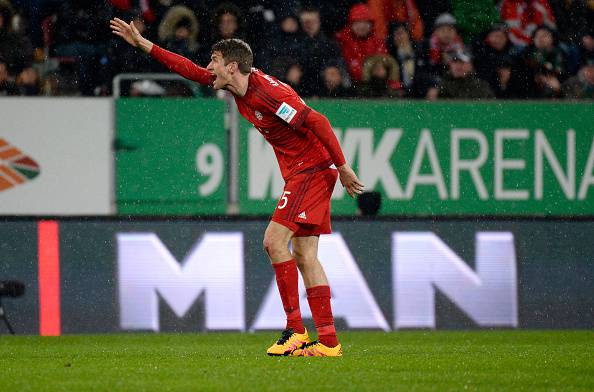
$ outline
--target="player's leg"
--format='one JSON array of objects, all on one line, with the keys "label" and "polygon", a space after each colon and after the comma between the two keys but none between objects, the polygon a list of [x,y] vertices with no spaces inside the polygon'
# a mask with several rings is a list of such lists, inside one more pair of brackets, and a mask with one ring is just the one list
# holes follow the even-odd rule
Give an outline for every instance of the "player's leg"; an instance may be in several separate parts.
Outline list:
[{"label": "player's leg", "polygon": [[318,252],[319,236],[313,235],[314,236],[296,237],[292,238],[293,251],[293,255],[304,280],[307,293],[307,297],[318,334],[318,341],[306,346],[301,350],[296,350],[294,355],[313,356],[342,356],[342,348],[337,339],[330,299],[330,289],[326,275],[322,266],[317,256]]},{"label": "player's leg", "polygon": [[292,238],[293,252],[293,256],[302,275],[306,289],[307,288],[318,286],[328,286],[328,281],[325,272],[317,256],[319,239],[319,236],[307,236],[305,237],[296,237]]},{"label": "player's leg", "polygon": [[298,278],[298,271],[296,263],[288,248],[288,244],[295,231],[290,228],[274,221],[271,221],[265,233],[263,242],[264,248],[269,257],[275,272],[276,282],[286,315],[286,327],[279,340],[270,347],[267,351],[268,355],[290,355],[294,350],[302,347],[309,342],[309,338],[303,325],[299,305]]}]

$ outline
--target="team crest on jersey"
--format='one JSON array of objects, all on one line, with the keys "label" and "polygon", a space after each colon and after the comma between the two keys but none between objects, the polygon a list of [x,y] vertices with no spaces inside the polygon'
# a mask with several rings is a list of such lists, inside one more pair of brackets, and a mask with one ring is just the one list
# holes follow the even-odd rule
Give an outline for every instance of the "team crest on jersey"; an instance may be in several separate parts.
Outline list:
[{"label": "team crest on jersey", "polygon": [[258,120],[262,120],[263,118],[263,117],[262,113],[257,110],[255,111],[255,115]]}]

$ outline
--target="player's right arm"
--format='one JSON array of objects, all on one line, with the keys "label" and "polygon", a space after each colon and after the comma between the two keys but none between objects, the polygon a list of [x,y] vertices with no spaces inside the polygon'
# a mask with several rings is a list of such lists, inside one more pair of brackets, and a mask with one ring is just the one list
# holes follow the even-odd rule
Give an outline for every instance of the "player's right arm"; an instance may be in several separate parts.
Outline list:
[{"label": "player's right arm", "polygon": [[169,69],[187,79],[206,85],[211,85],[214,79],[212,73],[189,60],[189,59],[166,50],[153,43],[149,40],[143,37],[134,25],[133,22],[127,23],[117,17],[110,21],[110,26],[114,34],[119,36],[132,46],[137,48],[150,55]]}]

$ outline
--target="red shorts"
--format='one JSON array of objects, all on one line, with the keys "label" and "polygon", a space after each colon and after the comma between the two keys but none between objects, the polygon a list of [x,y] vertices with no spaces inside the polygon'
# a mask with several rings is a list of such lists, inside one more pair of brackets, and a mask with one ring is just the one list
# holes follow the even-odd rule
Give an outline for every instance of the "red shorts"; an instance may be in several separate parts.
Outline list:
[{"label": "red shorts", "polygon": [[273,215],[272,220],[288,228],[295,233],[295,237],[314,236],[331,233],[330,212],[330,200],[338,175],[337,169],[328,168],[319,171],[298,173],[289,179],[285,185],[283,193]]}]

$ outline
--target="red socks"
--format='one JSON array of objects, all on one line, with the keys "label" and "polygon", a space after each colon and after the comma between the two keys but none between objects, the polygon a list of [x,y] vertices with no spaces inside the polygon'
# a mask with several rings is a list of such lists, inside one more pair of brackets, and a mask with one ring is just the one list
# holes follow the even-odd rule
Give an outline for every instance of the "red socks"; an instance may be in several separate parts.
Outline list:
[{"label": "red socks", "polygon": [[295,259],[292,259],[288,261],[280,263],[273,263],[272,266],[274,267],[277,285],[280,294],[287,320],[286,329],[290,328],[297,333],[304,333],[305,329],[303,325],[299,305],[298,278],[298,271]]},{"label": "red socks", "polygon": [[308,301],[312,314],[315,326],[318,333],[318,340],[327,347],[334,347],[338,345],[330,301],[330,286],[315,286],[307,289],[307,295]]},{"label": "red socks", "polygon": [[[274,268],[278,290],[280,294],[287,320],[286,329],[290,328],[297,333],[304,333],[305,329],[303,325],[299,305],[298,278],[298,271],[295,259],[284,262],[271,264]],[[319,341],[323,344],[329,347],[334,347],[338,345],[330,301],[330,290],[329,286],[316,286],[307,289],[307,297],[312,314]]]}]

